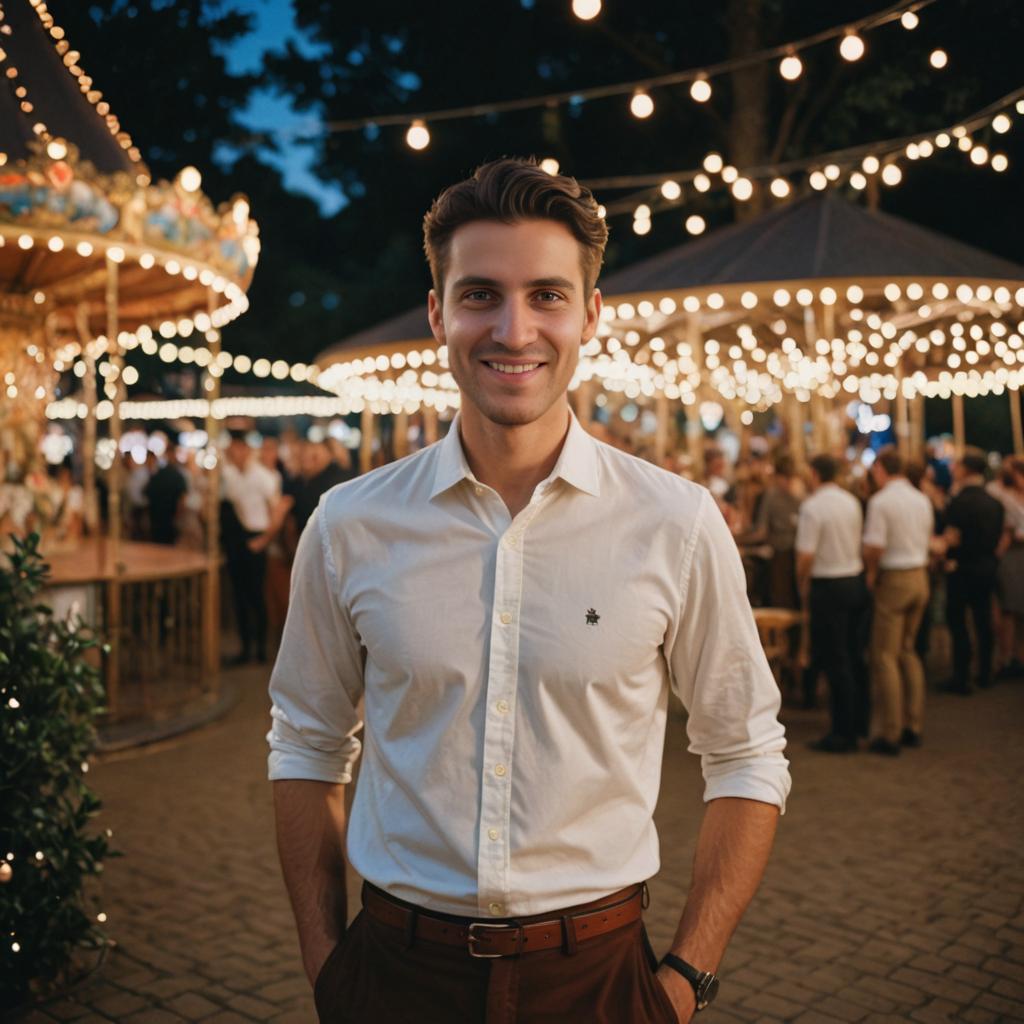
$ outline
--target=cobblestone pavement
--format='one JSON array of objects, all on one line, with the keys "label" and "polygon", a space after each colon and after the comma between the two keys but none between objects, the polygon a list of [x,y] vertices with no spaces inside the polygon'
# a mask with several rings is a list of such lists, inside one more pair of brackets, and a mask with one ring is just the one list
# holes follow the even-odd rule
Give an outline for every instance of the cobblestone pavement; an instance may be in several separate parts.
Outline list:
[{"label": "cobblestone pavement", "polygon": [[[1022,810],[1024,683],[965,698],[930,695],[926,746],[896,759],[816,754],[804,745],[823,730],[823,712],[787,712],[795,787],[764,885],[729,947],[719,1002],[701,1018],[703,1024],[745,1021],[853,1022],[1024,1021],[1024,886]],[[254,1021],[309,1022],[315,1019],[276,859],[263,736],[268,723],[264,672],[237,672],[245,696],[225,721],[172,743],[104,762],[94,770],[94,782],[106,805],[103,818],[126,857],[109,862],[104,885],[108,927],[118,944],[100,970],[68,996],[29,1013],[27,1022],[108,1021],[153,1024],[200,1020],[213,1024]],[[696,759],[686,753],[682,719],[676,714],[670,724],[659,820],[664,866],[653,884],[648,923],[656,948],[666,947],[683,901],[700,811],[700,777]]]}]

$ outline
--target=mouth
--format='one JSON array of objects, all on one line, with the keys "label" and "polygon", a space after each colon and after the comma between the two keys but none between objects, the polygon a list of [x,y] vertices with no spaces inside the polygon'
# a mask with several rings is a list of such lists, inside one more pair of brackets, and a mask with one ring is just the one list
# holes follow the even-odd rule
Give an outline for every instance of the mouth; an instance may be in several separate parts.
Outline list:
[{"label": "mouth", "polygon": [[504,377],[515,377],[524,378],[532,375],[545,364],[538,362],[527,362],[515,363],[493,360],[483,360],[484,365],[494,372]]}]

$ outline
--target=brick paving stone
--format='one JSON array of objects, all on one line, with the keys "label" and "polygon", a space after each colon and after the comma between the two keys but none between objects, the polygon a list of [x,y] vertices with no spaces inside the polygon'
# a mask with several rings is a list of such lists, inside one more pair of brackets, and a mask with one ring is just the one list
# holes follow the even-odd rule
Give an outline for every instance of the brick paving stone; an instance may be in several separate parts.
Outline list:
[{"label": "brick paving stone", "polygon": [[807,1010],[794,1019],[794,1024],[844,1024],[843,1019],[832,1016],[817,1010]]},{"label": "brick paving stone", "polygon": [[201,1020],[224,1008],[204,997],[194,992],[187,992],[179,995],[166,1003],[167,1009],[183,1018],[192,1021]]},{"label": "brick paving stone", "polygon": [[[929,692],[925,746],[892,760],[860,755],[836,759],[807,750],[805,743],[824,732],[825,712],[784,709],[795,786],[763,884],[725,955],[719,1001],[701,1016],[701,1024],[787,1021],[874,1024],[950,1019],[975,1024],[1024,1020],[1024,876],[1017,841],[1024,823],[1016,782],[1024,773],[1017,723],[1024,717],[1024,686],[1000,685],[968,702]],[[202,1018],[203,1024],[263,1021],[306,1024],[316,1019],[276,858],[270,785],[265,781],[266,672],[248,668],[233,674],[244,690],[241,702],[223,722],[172,742],[99,760],[90,776],[105,804],[99,823],[114,830],[114,844],[127,855],[106,865],[103,898],[116,946],[93,982],[38,1008],[43,1022],[161,1024]],[[659,953],[670,943],[686,895],[700,816],[702,785],[695,759],[687,754],[684,716],[674,706],[669,718],[662,788],[656,818],[662,843],[662,871],[652,882],[647,927]],[[102,1012],[110,999],[139,1006],[119,1016]],[[175,1004],[211,1010],[201,1018],[173,1011]],[[350,876],[350,911],[357,909],[359,879]]]}]

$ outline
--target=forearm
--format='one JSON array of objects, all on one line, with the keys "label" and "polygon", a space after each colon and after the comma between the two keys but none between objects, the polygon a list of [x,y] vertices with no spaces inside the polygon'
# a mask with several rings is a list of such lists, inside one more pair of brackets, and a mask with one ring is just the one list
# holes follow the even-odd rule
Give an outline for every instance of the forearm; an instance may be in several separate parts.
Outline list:
[{"label": "forearm", "polygon": [[295,917],[305,971],[312,983],[343,931],[347,920],[347,904],[343,842],[346,817],[343,785],[306,780],[275,780],[273,789],[278,851],[285,883]]},{"label": "forearm", "polygon": [[731,937],[761,881],[773,843],[779,811],[774,805],[738,798],[721,798],[709,802],[699,834],[689,895],[672,946],[673,953],[702,970],[716,972]]}]

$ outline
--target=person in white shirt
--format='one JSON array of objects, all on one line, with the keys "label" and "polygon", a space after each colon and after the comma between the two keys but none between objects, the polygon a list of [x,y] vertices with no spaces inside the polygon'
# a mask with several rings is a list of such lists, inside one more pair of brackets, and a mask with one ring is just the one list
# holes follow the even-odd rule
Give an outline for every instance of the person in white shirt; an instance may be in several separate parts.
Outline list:
[{"label": "person in white shirt", "polygon": [[[500,160],[439,196],[424,223],[433,280],[428,317],[462,395],[461,409],[444,441],[326,492],[303,534],[295,559],[289,616],[271,682],[270,777],[273,781],[279,852],[321,1021],[405,1022],[685,1021],[718,991],[714,971],[763,871],[790,784],[777,689],[761,649],[736,548],[709,492],[589,437],[570,412],[567,393],[581,345],[594,336],[601,309],[596,283],[607,233],[592,195],[571,178],[548,175],[532,161]],[[690,749],[701,756],[708,805],[699,837],[690,893],[671,952],[659,969],[642,930],[643,882],[659,869],[654,821],[670,688],[688,706]],[[364,881],[362,911],[347,930],[344,877],[345,791],[361,748],[359,702],[366,718],[362,765],[347,833],[347,856]]]},{"label": "person in white shirt", "polygon": [[223,501],[221,511],[222,537],[228,575],[232,584],[241,651],[228,665],[242,665],[256,658],[260,663],[267,660],[267,614],[265,597],[266,547],[279,525],[281,489],[280,476],[262,465],[242,433],[233,432],[222,468]]},{"label": "person in white shirt", "polygon": [[809,609],[813,663],[823,669],[829,682],[831,731],[810,746],[822,752],[837,753],[856,751],[859,736],[867,736],[869,712],[868,677],[864,656],[869,599],[863,572],[861,541],[863,517],[860,502],[835,482],[839,464],[832,456],[821,454],[811,460],[809,468],[813,493],[800,507],[796,536],[796,571],[805,607]]},{"label": "person in white shirt", "polygon": [[870,470],[878,491],[868,502],[863,544],[868,586],[873,592],[874,601],[871,642],[873,738],[868,748],[873,752],[893,756],[899,754],[902,746],[920,746],[923,727],[925,696],[924,669],[915,648],[917,632],[929,600],[928,564],[935,517],[930,500],[904,477],[901,455],[889,446],[880,450]]}]

